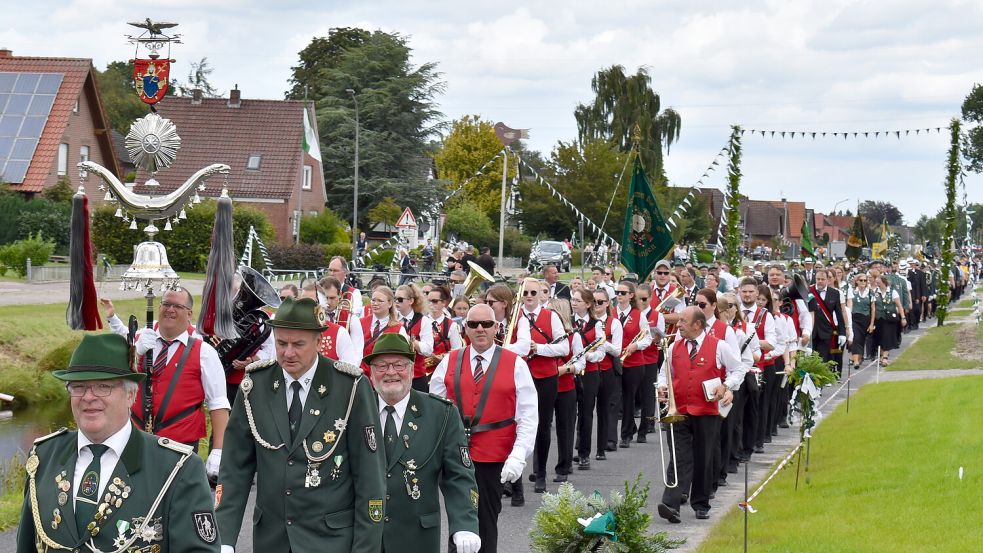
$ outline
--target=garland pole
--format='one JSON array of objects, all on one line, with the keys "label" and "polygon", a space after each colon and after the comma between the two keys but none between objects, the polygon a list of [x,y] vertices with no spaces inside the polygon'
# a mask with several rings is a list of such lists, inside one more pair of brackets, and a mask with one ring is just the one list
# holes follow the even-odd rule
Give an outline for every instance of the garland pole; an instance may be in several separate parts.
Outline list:
[{"label": "garland pole", "polygon": [[726,260],[730,265],[732,272],[739,266],[738,248],[741,241],[740,230],[739,190],[741,174],[740,170],[741,152],[741,127],[735,124],[732,128],[731,138],[728,147],[729,162],[728,167],[728,184],[725,199],[729,206],[726,219],[727,232],[724,255]]},{"label": "garland pole", "polygon": [[942,262],[940,284],[938,295],[939,299],[937,310],[937,326],[943,326],[947,315],[950,298],[949,280],[951,273],[951,267],[954,259],[953,244],[956,222],[955,193],[956,183],[961,173],[961,167],[959,157],[960,123],[959,119],[953,118],[950,125],[951,143],[947,158],[947,171],[945,184],[946,198],[944,212],[942,243]]}]

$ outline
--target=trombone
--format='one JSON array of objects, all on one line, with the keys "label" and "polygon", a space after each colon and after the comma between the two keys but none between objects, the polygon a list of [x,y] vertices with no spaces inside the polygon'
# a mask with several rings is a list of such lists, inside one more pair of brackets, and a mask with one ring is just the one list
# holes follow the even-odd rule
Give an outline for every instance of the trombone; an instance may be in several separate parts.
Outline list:
[{"label": "trombone", "polygon": [[520,314],[522,307],[521,303],[526,281],[523,279],[519,284],[509,322],[506,328],[505,335],[503,339],[503,346],[507,345],[516,330]]},{"label": "trombone", "polygon": [[[659,405],[660,415],[657,422],[667,425],[668,438],[663,438],[661,430],[659,433],[660,445],[660,452],[662,464],[667,469],[663,473],[664,484],[666,488],[674,488],[678,486],[678,469],[673,424],[685,420],[685,416],[679,413],[675,401],[672,377],[671,352],[669,348],[674,338],[673,336],[668,336],[661,341],[660,347],[664,352],[664,367],[666,379],[667,395],[667,408],[664,416],[662,413],[662,407]],[[668,465],[665,456],[665,444],[666,440],[671,453]],[[673,475],[672,482],[669,481],[668,472],[670,465]],[[658,386],[656,382],[656,393],[658,397]]]}]

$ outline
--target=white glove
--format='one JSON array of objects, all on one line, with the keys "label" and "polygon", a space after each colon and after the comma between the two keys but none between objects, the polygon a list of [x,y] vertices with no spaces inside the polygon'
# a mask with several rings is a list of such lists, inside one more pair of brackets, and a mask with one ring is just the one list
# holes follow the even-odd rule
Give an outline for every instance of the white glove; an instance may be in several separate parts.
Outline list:
[{"label": "white glove", "polygon": [[845,344],[847,340],[846,336],[838,336],[838,345],[841,347]]},{"label": "white glove", "polygon": [[208,456],[205,466],[207,476],[212,477],[218,477],[222,453],[222,449],[212,449]]},{"label": "white glove", "polygon": [[229,545],[222,545],[221,548],[221,553],[234,553],[235,551],[234,547]]},{"label": "white glove", "polygon": [[509,457],[505,462],[501,474],[501,483],[514,482],[521,478],[525,463],[524,461]]},{"label": "white glove", "polygon": [[481,546],[481,541],[479,536],[471,532],[465,531],[460,531],[453,534],[453,542],[458,553],[478,553]]},{"label": "white glove", "polygon": [[158,342],[159,336],[158,332],[152,328],[145,328],[139,331],[139,336],[135,345],[137,354],[141,356],[145,355],[148,351],[152,351]]}]

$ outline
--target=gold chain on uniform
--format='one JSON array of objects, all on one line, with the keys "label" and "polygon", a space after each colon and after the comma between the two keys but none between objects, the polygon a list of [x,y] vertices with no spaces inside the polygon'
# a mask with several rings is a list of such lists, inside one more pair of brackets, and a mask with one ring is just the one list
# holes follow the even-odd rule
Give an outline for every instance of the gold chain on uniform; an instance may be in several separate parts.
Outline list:
[{"label": "gold chain on uniform", "polygon": [[[325,461],[333,454],[348,427],[346,423],[344,428],[339,431],[339,435],[330,449],[323,455],[319,457],[313,457],[308,449],[307,442],[305,438],[302,443],[305,454],[309,462],[319,463]],[[346,421],[349,419],[356,395],[358,382],[364,376],[360,375],[354,380],[348,406],[344,419]]]}]

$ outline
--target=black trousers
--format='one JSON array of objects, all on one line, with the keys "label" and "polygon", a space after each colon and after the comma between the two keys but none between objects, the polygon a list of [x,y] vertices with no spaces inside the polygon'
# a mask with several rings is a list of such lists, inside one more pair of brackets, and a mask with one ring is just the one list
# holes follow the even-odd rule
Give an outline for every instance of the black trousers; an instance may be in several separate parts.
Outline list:
[{"label": "black trousers", "polygon": [[533,379],[537,393],[539,418],[535,443],[533,472],[537,477],[544,478],[546,473],[546,467],[551,441],[551,430],[553,418],[554,404],[556,399],[558,375],[549,377]]},{"label": "black trousers", "polygon": [[500,480],[504,462],[493,463],[479,462],[474,461],[475,477],[478,494],[478,515],[479,529],[478,533],[481,540],[481,553],[496,553],[498,538],[498,518],[502,508],[502,503],[501,499],[504,487]]},{"label": "black trousers", "polygon": [[563,392],[557,392],[555,403],[556,430],[558,453],[558,460],[555,468],[556,474],[570,474],[572,470],[573,444],[577,401],[575,389]]},{"label": "black trousers", "polygon": [[620,398],[620,385],[619,378],[612,369],[600,371],[600,382],[597,397],[596,409],[597,413],[597,453],[605,452],[606,444],[609,439],[613,439],[616,435],[611,428],[611,396],[618,395]]},{"label": "black trousers", "polygon": [[586,372],[579,377],[580,385],[577,389],[577,430],[576,449],[580,457],[590,457],[594,415],[601,379],[601,371],[593,372]]},{"label": "black trousers", "polygon": [[753,451],[756,444],[756,429],[759,425],[760,411],[760,403],[761,391],[758,383],[752,383],[748,387],[748,377],[753,380],[756,379],[755,375],[749,372],[745,380],[745,385],[748,388],[744,405],[744,414],[742,422],[742,432],[741,441],[743,448],[744,458],[749,458]]},{"label": "black trousers", "polygon": [[660,363],[654,363],[646,364],[643,378],[640,386],[641,408],[640,433],[643,435],[647,433],[651,433],[655,427],[656,405],[656,399],[655,384],[657,379]]},{"label": "black trousers", "polygon": [[[727,468],[731,461],[735,440],[735,435],[734,428],[736,423],[737,407],[736,402],[727,417],[722,419],[718,443],[714,457],[714,475],[717,481],[723,480],[727,480]],[[733,394],[735,403],[740,389]]]},{"label": "black trousers", "polygon": [[[715,480],[714,476],[713,455],[719,439],[719,433],[722,419],[718,415],[696,416],[689,415],[682,421],[674,424],[675,451],[669,452],[675,459],[680,479],[680,485],[674,488],[666,488],[661,501],[674,509],[678,509],[681,502],[681,495],[686,492],[685,483],[690,482],[689,502],[694,510],[710,510],[709,497]],[[667,471],[667,480],[672,481],[671,461]]]},{"label": "black trousers", "polygon": [[616,444],[619,436],[618,428],[618,424],[622,416],[622,375],[617,373],[613,367],[610,371],[612,380],[612,387],[609,393],[607,406],[608,410],[607,429],[606,437],[608,442]]},{"label": "black trousers", "polygon": [[767,401],[769,402],[767,408],[767,426],[765,436],[776,433],[781,415],[780,405],[783,401],[781,383],[784,377],[785,362],[783,358],[777,357],[770,373],[766,371],[765,388],[764,394]]},{"label": "black trousers", "polygon": [[908,317],[908,330],[914,330],[918,329],[919,323],[921,319],[921,306],[920,302],[913,299],[912,302],[912,307],[910,311],[910,315]]},{"label": "black trousers", "polygon": [[424,376],[422,377],[414,378],[412,381],[412,388],[425,393],[429,393],[429,377]]},{"label": "black trousers", "polygon": [[743,456],[743,423],[748,395],[747,379],[751,374],[745,375],[745,381],[739,389],[734,392],[733,406],[728,417],[728,424],[730,428],[729,449],[729,457],[723,460],[728,467],[736,467]]},{"label": "black trousers", "polygon": [[631,440],[638,429],[634,419],[635,403],[636,394],[641,383],[644,377],[645,369],[645,364],[632,367],[624,367],[621,379],[621,433],[620,435],[622,440]]}]

